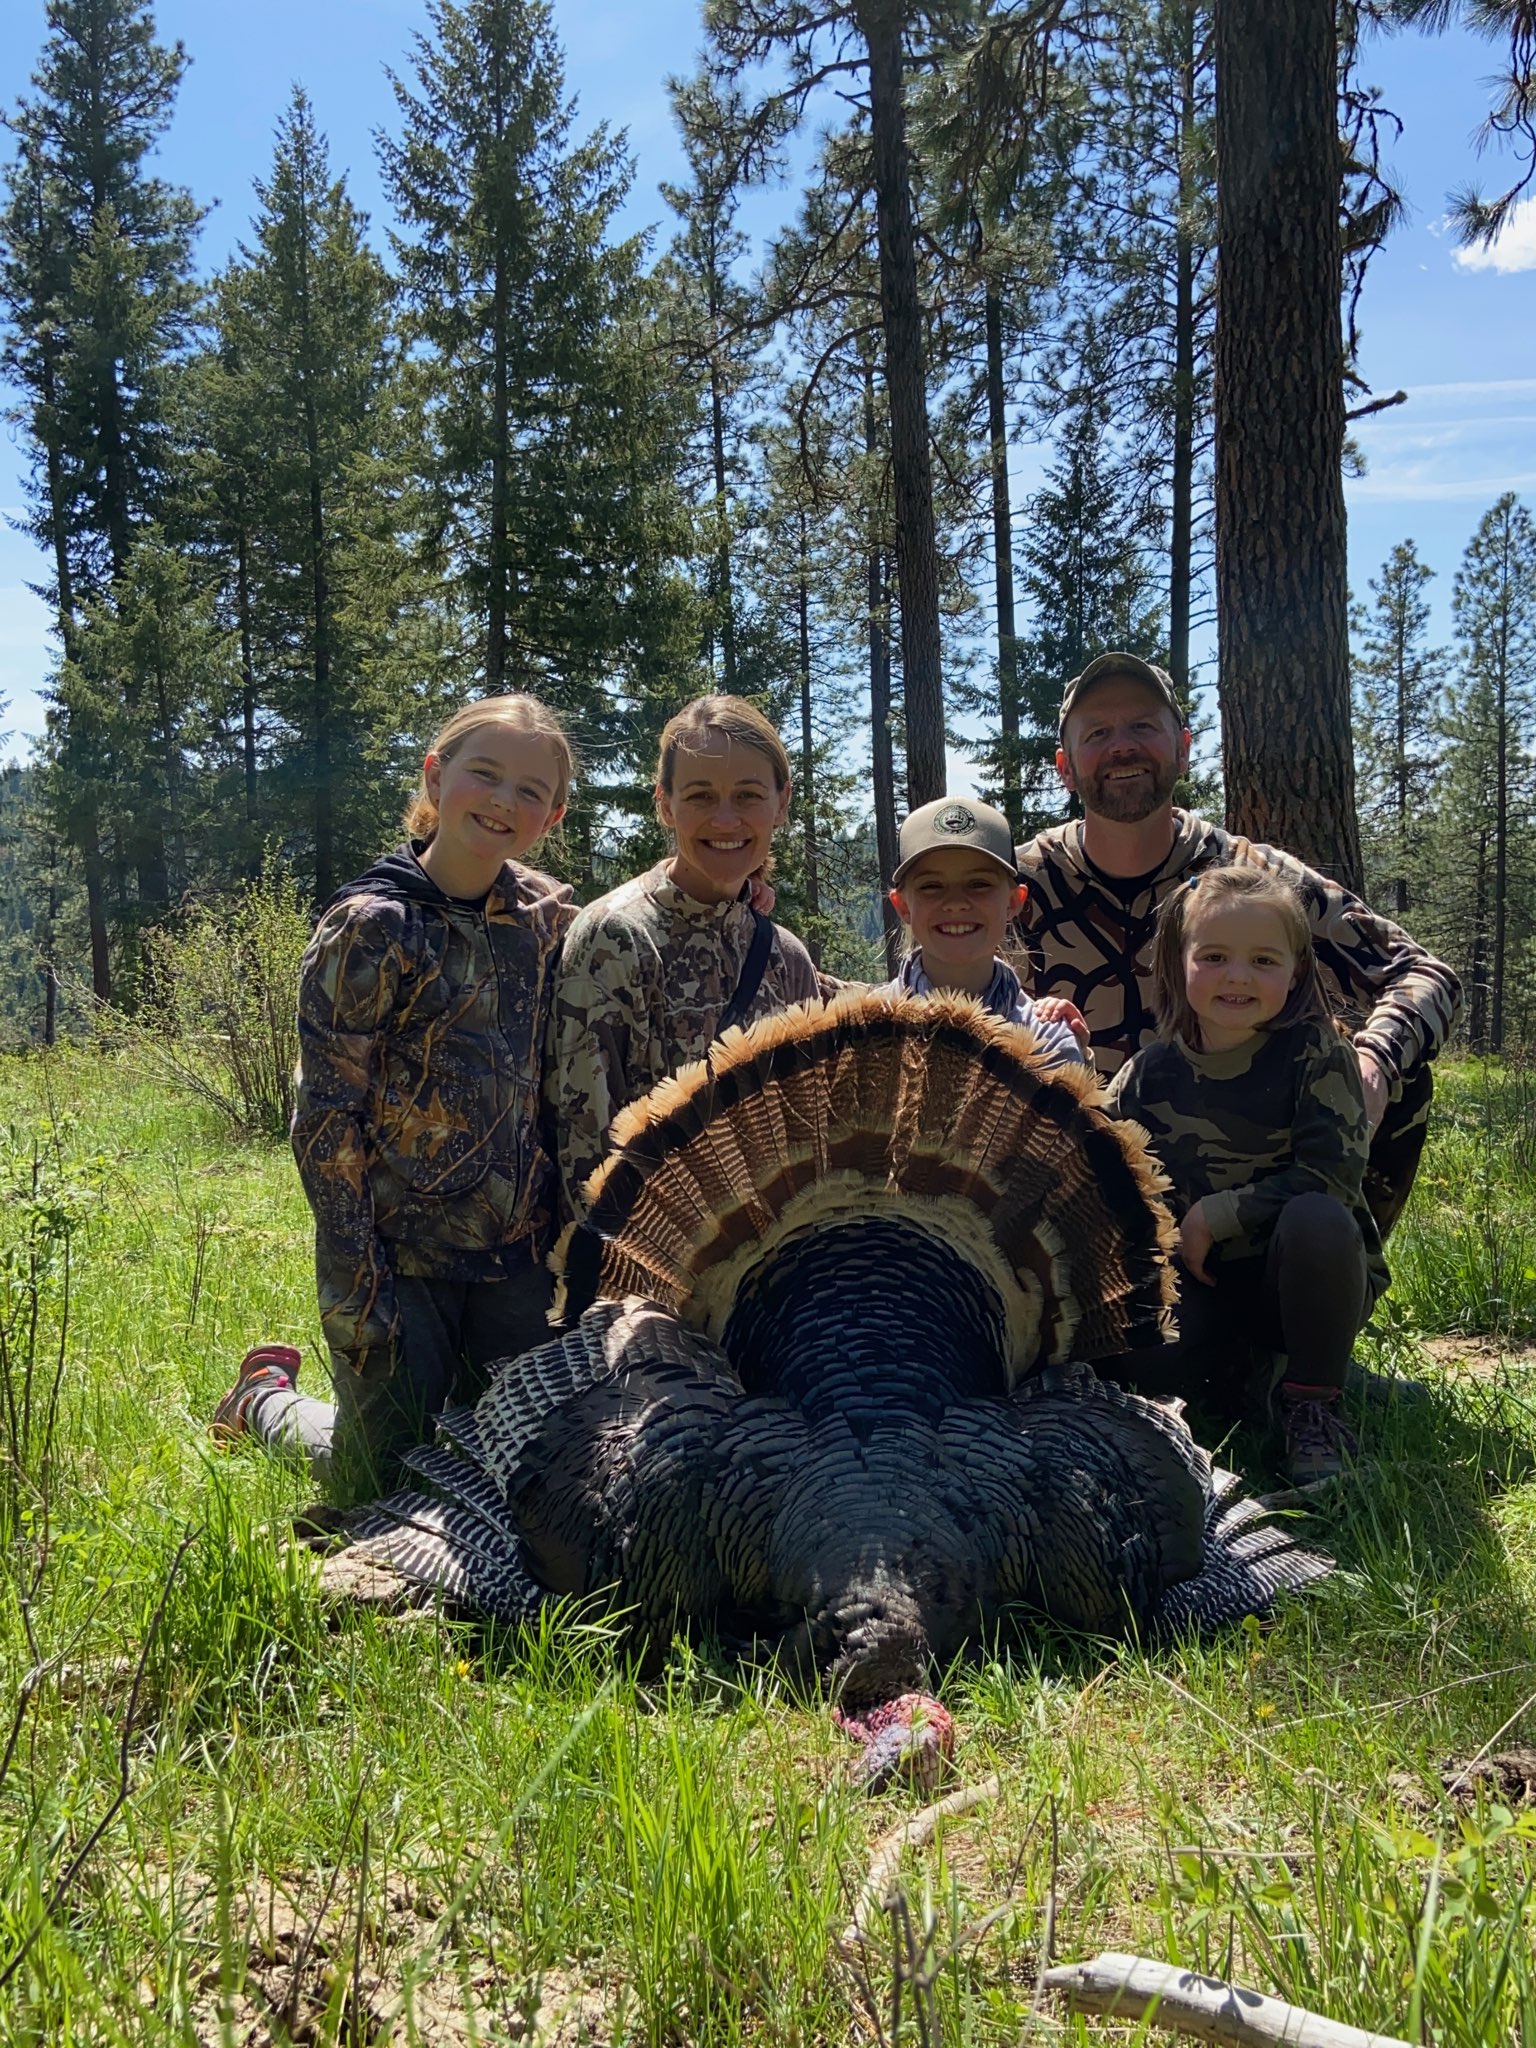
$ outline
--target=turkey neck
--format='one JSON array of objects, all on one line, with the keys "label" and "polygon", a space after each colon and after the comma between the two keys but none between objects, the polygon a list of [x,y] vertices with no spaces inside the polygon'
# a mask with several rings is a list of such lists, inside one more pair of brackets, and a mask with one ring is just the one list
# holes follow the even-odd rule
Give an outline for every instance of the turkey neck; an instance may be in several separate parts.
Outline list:
[{"label": "turkey neck", "polygon": [[878,1428],[906,1419],[933,1424],[956,1401],[1005,1393],[1005,1316],[991,1286],[950,1248],[903,1219],[869,1216],[806,1231],[776,1247],[773,1257],[743,1282],[724,1335],[724,1346],[749,1393],[776,1396],[800,1410],[813,1425],[838,1415],[862,1443]]}]

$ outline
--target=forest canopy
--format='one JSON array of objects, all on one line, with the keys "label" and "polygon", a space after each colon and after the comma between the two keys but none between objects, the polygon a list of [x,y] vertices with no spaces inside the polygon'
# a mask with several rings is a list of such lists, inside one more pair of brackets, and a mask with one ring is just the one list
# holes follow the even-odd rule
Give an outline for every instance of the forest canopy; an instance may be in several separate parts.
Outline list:
[{"label": "forest canopy", "polygon": [[[308,92],[295,86],[233,255],[212,273],[198,259],[205,200],[157,172],[188,58],[138,0],[52,0],[31,83],[12,110],[0,229],[0,361],[54,628],[46,736],[0,791],[5,1034],[24,1043],[57,1030],[56,989],[132,1009],[153,977],[151,933],[238,892],[275,859],[314,906],[391,841],[425,741],[453,704],[486,690],[533,688],[568,721],[583,771],[552,861],[589,896],[655,855],[649,772],[664,719],[704,687],[751,695],[781,724],[796,763],[796,810],[777,876],[784,916],[837,971],[876,972],[889,939],[879,901],[899,818],[960,768],[1025,834],[1066,813],[1052,763],[1062,682],[1106,645],[1166,663],[1200,734],[1189,800],[1357,882],[1467,978],[1472,1044],[1499,1050],[1536,1034],[1536,537],[1516,494],[1488,506],[1458,563],[1425,563],[1407,535],[1352,601],[1345,568],[1342,484],[1351,420],[1395,400],[1362,383],[1356,317],[1371,260],[1402,213],[1383,154],[1393,119],[1366,78],[1368,28],[1431,34],[1461,16],[1487,36],[1508,190],[1459,197],[1457,230],[1485,242],[1505,227],[1532,169],[1530,4],[1334,7],[1331,0],[1129,0],[1118,6],[708,0],[702,63],[670,88],[686,166],[659,238],[619,226],[634,170],[623,140],[574,111],[554,11],[535,0],[430,0],[423,29],[389,61],[394,117],[376,141],[390,217],[372,225],[355,204]],[[794,168],[799,181],[765,253],[741,229],[746,196]],[[1050,450],[1038,488],[1018,494],[1009,456],[1022,439]],[[1452,642],[1430,645],[1428,582],[1452,582]],[[1215,624],[1219,673],[1198,662]]]}]

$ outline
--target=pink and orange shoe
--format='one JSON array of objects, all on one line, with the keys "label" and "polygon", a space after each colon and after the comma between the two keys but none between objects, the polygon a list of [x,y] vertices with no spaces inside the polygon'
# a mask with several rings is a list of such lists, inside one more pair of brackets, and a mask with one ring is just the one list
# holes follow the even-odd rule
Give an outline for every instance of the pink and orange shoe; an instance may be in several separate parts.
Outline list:
[{"label": "pink and orange shoe", "polygon": [[216,1443],[229,1444],[246,1432],[249,1401],[260,1391],[295,1388],[302,1356],[297,1348],[285,1344],[267,1343],[253,1348],[244,1355],[235,1383],[217,1404],[210,1426],[210,1435]]}]

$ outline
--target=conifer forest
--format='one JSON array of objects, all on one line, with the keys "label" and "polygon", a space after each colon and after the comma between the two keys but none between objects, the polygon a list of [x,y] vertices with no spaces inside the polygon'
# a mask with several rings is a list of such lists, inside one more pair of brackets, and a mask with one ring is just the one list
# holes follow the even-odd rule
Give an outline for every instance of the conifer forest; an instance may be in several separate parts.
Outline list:
[{"label": "conifer forest", "polygon": [[[555,8],[535,0],[432,0],[389,66],[394,116],[375,138],[388,217],[365,218],[327,141],[325,104],[296,84],[229,261],[200,256],[206,200],[156,168],[189,58],[141,0],[47,0],[45,38],[8,109],[0,247],[0,375],[52,626],[46,735],[0,784],[0,1030],[11,1045],[53,1039],[105,1002],[130,1013],[153,997],[157,937],[278,871],[312,908],[392,841],[430,733],[467,696],[528,687],[560,710],[580,756],[573,808],[547,859],[590,897],[660,850],[650,786],[660,725],[703,688],[747,694],[771,712],[796,762],[795,810],[775,876],[784,917],[834,973],[873,973],[890,941],[879,902],[901,815],[962,777],[1007,813],[1019,837],[1066,813],[1053,765],[1061,683],[1105,646],[1164,662],[1187,697],[1198,741],[1187,801],[1356,884],[1464,976],[1472,1049],[1513,1049],[1536,1038],[1536,526],[1515,491],[1482,509],[1460,560],[1426,560],[1406,532],[1364,588],[1348,588],[1343,489],[1355,422],[1401,397],[1367,388],[1356,355],[1371,266],[1402,214],[1389,163],[1393,113],[1370,82],[1368,31],[1434,37],[1454,22],[1485,38],[1490,149],[1451,222],[1466,245],[1493,239],[1528,192],[1536,133],[1536,17],[1529,0],[1120,0],[705,0],[694,68],[669,82],[685,162],[659,235],[625,234],[618,219],[635,171],[625,142],[572,107]],[[783,224],[754,241],[741,209],[778,182]],[[1024,440],[1048,449],[1040,487],[1015,489],[1009,454]],[[1452,635],[1435,645],[1428,586],[1451,590]]]}]

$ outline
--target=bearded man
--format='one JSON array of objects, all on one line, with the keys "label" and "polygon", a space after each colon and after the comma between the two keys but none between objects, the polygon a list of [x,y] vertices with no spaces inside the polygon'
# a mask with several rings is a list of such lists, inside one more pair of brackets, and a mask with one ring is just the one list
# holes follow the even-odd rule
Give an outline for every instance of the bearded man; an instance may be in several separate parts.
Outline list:
[{"label": "bearded man", "polygon": [[1287,880],[1307,909],[1323,984],[1358,1053],[1372,1140],[1364,1193],[1383,1237],[1400,1214],[1419,1164],[1432,1092],[1431,1063],[1455,1024],[1462,992],[1453,972],[1348,890],[1279,849],[1244,839],[1172,804],[1174,788],[1187,766],[1191,739],[1169,674],[1134,655],[1106,651],[1067,684],[1060,711],[1057,771],[1085,815],[1047,830],[1017,849],[1019,872],[1030,893],[1016,927],[1033,969],[1032,992],[1047,1017],[1073,1004],[1086,1021],[1089,1055],[1104,1078],[1157,1034],[1151,1007],[1151,954],[1157,909],[1171,891],[1209,867],[1237,863],[1263,867]]}]

